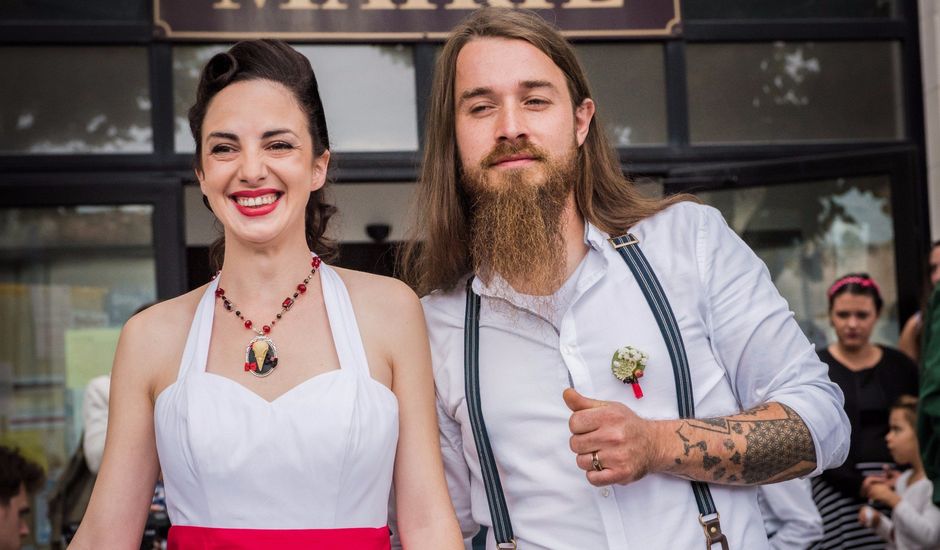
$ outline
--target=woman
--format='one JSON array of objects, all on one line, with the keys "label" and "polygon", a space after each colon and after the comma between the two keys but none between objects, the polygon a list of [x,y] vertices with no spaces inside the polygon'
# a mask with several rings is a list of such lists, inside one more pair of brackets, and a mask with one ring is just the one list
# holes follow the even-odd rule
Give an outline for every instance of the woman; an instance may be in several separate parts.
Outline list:
[{"label": "woman", "polygon": [[818,354],[829,367],[830,378],[839,385],[845,395],[845,409],[852,428],[851,442],[848,458],[842,466],[825,472],[814,481],[814,498],[823,517],[825,533],[821,548],[853,548],[860,544],[870,543],[872,548],[883,547],[883,542],[875,535],[857,523],[858,510],[865,502],[861,491],[864,475],[891,465],[891,457],[884,445],[890,406],[903,394],[917,394],[917,366],[900,351],[870,342],[872,330],[879,317],[883,303],[878,285],[866,273],[851,273],[835,281],[828,291],[830,321],[836,333],[837,341]]},{"label": "woman", "polygon": [[331,267],[324,262],[334,250],[324,235],[333,209],[322,200],[330,154],[323,108],[309,61],[281,41],[242,42],[211,59],[203,71],[189,123],[197,146],[194,169],[206,201],[224,228],[220,271],[210,284],[133,316],[122,331],[112,375],[110,423],[103,463],[87,514],[73,542],[73,548],[134,548],[139,542],[157,474],[162,467],[170,522],[169,548],[303,548],[384,549],[390,546],[387,523],[390,486],[394,477],[399,535],[405,548],[463,548],[444,480],[438,444],[429,351],[420,304],[410,289],[395,280]]},{"label": "woman", "polygon": [[935,241],[932,245],[928,257],[928,267],[921,304],[921,309],[913,315],[905,322],[898,339],[898,348],[916,363],[920,363],[920,354],[922,342],[921,336],[923,327],[922,322],[922,313],[926,307],[927,302],[933,289],[940,280],[940,241]]}]

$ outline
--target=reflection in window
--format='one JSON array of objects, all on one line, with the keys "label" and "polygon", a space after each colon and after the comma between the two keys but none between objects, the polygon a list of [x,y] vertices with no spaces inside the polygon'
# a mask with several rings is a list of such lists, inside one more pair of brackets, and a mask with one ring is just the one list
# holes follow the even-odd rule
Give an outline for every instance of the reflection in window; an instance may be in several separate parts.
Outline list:
[{"label": "reflection in window", "polygon": [[687,51],[690,137],[696,143],[765,142],[844,140],[892,140],[904,137],[900,52],[897,42],[776,42],[737,44],[690,44]]},{"label": "reflection in window", "polygon": [[591,86],[601,119],[613,146],[620,147],[665,143],[667,139],[666,108],[665,103],[665,74],[662,45],[656,44],[620,44],[578,44],[577,51]]},{"label": "reflection in window", "polygon": [[64,154],[73,153],[152,153],[151,103],[149,93],[147,51],[144,47],[71,47],[0,47],[0,67],[8,77],[0,80],[0,153]]},{"label": "reflection in window", "polygon": [[[152,205],[90,205],[73,207],[19,208],[0,208],[0,328],[8,345],[0,347],[0,442],[19,446],[24,452],[40,460],[54,483],[78,444],[82,428],[81,410],[84,388],[90,378],[110,372],[120,327],[140,305],[154,301],[156,292],[156,273],[152,238],[153,212]],[[49,548],[50,532],[45,514],[36,514],[31,529],[39,548]]]},{"label": "reflection in window", "polygon": [[730,225],[765,262],[776,285],[789,304],[805,333],[819,347],[835,340],[828,321],[827,289],[834,280],[849,272],[867,272],[880,284],[885,304],[873,339],[885,343],[895,342],[898,334],[898,322],[894,240],[889,178],[874,176],[702,192],[697,194],[703,201],[719,209]]},{"label": "reflection in window", "polygon": [[[413,151],[418,149],[415,81],[412,47],[400,45],[364,45],[324,46],[294,46],[310,60],[316,74],[324,106],[333,151]],[[226,50],[228,45],[178,47],[174,49],[175,148],[177,152],[193,152],[195,148],[188,125],[187,111],[193,103],[201,69],[214,54]]]}]

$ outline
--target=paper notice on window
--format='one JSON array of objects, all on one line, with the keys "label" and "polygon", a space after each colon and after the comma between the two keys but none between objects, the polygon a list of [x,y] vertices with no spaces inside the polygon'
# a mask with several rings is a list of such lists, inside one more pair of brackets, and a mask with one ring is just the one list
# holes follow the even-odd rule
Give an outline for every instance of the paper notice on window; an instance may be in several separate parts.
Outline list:
[{"label": "paper notice on window", "polygon": [[93,377],[110,373],[120,333],[120,327],[112,328],[96,328],[68,329],[65,333],[65,348],[66,384],[68,388],[83,389]]}]

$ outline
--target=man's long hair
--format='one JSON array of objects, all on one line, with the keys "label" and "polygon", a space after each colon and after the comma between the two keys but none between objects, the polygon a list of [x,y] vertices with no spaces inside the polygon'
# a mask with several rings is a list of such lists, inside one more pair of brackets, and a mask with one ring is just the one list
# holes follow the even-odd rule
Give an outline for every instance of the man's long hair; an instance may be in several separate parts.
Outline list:
[{"label": "man's long hair", "polygon": [[[414,207],[415,226],[402,254],[401,273],[421,296],[437,289],[450,289],[465,275],[472,271],[473,264],[468,244],[470,239],[471,201],[460,183],[460,165],[455,133],[455,81],[457,56],[466,43],[478,38],[500,38],[524,40],[546,54],[564,73],[574,109],[591,96],[587,80],[571,46],[554,27],[533,12],[506,8],[483,8],[468,16],[451,34],[437,60],[427,118],[424,156]],[[587,138],[577,151],[574,193],[576,207],[585,220],[611,235],[621,234],[636,223],[678,201],[687,200],[689,196],[675,196],[662,199],[651,199],[640,194],[621,172],[620,163],[595,115],[591,121]]]}]

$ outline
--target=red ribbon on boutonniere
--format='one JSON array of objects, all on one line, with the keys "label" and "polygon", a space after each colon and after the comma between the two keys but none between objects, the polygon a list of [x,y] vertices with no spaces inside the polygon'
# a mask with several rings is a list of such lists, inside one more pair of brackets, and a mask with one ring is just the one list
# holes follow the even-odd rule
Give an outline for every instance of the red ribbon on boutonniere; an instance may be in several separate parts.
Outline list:
[{"label": "red ribbon on boutonniere", "polygon": [[611,363],[611,369],[614,376],[623,383],[630,383],[632,387],[634,395],[638,399],[643,397],[643,393],[638,381],[644,374],[648,355],[632,346],[625,346],[616,350],[613,355]]}]

